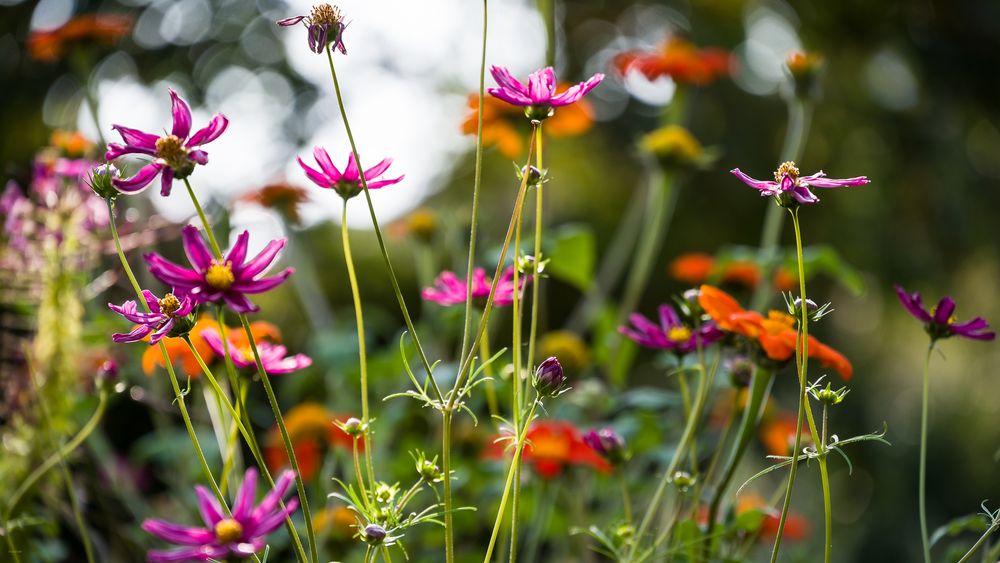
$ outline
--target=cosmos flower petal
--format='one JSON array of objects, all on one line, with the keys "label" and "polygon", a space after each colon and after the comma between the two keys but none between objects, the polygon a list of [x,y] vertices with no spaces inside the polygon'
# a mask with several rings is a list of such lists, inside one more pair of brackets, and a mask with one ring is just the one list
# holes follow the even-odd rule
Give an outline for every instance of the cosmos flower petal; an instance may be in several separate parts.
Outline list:
[{"label": "cosmos flower petal", "polygon": [[205,150],[196,149],[192,150],[188,153],[188,158],[193,161],[201,165],[206,165],[208,162],[208,154]]},{"label": "cosmos flower petal", "polygon": [[253,513],[252,517],[258,520],[262,519],[277,508],[280,500],[286,496],[294,483],[295,477],[295,472],[290,470],[285,470],[278,478],[273,489],[267,493]]},{"label": "cosmos flower petal", "polygon": [[188,259],[198,270],[206,270],[213,264],[213,255],[200,232],[198,228],[192,225],[186,225],[182,230],[183,248]]},{"label": "cosmos flower petal", "polygon": [[179,96],[174,90],[170,89],[169,93],[172,103],[172,110],[173,124],[171,134],[181,139],[186,139],[190,133],[192,122],[192,116],[190,108],[186,101]]},{"label": "cosmos flower petal", "polygon": [[489,69],[491,74],[502,90],[514,94],[518,94],[521,98],[526,99],[530,102],[528,95],[528,89],[511,74],[507,68],[494,65]]},{"label": "cosmos flower petal", "polygon": [[910,314],[925,323],[929,323],[932,319],[930,315],[923,306],[922,299],[919,293],[908,294],[902,287],[897,285],[895,290],[900,301]]},{"label": "cosmos flower petal", "polygon": [[365,171],[365,178],[369,183],[369,187],[371,187],[371,180],[380,176],[386,171],[393,162],[393,158],[386,158]]},{"label": "cosmos flower petal", "polygon": [[322,173],[314,169],[308,165],[299,157],[296,158],[300,166],[303,170],[308,178],[321,188],[328,189],[332,188],[335,180],[329,178]]},{"label": "cosmos flower petal", "polygon": [[249,242],[249,232],[245,230],[238,235],[236,241],[225,256],[225,261],[231,265],[235,277],[239,278],[245,265],[244,264],[248,250]]},{"label": "cosmos flower petal", "polygon": [[218,114],[212,118],[207,126],[195,132],[185,144],[188,147],[197,147],[211,142],[218,138],[228,127],[228,119],[222,114]]},{"label": "cosmos flower petal", "polygon": [[203,280],[202,276],[197,272],[180,266],[170,261],[155,253],[149,253],[143,256],[149,266],[149,271],[158,279],[162,282],[169,285],[187,290],[194,288]]},{"label": "cosmos flower petal", "polygon": [[248,299],[245,295],[232,292],[228,292],[222,295],[223,302],[227,305],[236,313],[253,313],[259,311],[260,308]]},{"label": "cosmos flower petal", "polygon": [[302,15],[298,16],[295,16],[278,20],[276,24],[280,26],[287,27],[296,25],[300,23],[304,20],[306,16]]},{"label": "cosmos flower petal", "polygon": [[117,343],[131,343],[140,341],[152,332],[153,328],[147,324],[138,324],[128,333],[114,333],[112,336],[112,340]]},{"label": "cosmos flower petal", "polygon": [[149,563],[168,563],[198,561],[207,561],[216,560],[223,557],[228,554],[228,549],[220,546],[211,546],[207,545],[205,546],[165,551],[159,550],[151,550],[147,556]]},{"label": "cosmos flower petal", "polygon": [[[204,486],[199,485],[195,487],[198,503],[198,508],[203,520],[208,527],[212,528],[225,517],[218,502]],[[221,351],[217,353],[221,356]]]},{"label": "cosmos flower petal", "polygon": [[247,520],[251,515],[255,498],[258,474],[256,468],[248,468],[245,474],[244,480],[237,492],[232,510],[233,518],[241,522]]},{"label": "cosmos flower petal", "polygon": [[548,103],[555,107],[559,107],[569,105],[575,103],[581,99],[603,81],[605,74],[597,73],[586,81],[571,87],[562,93],[552,97]]},{"label": "cosmos flower petal", "polygon": [[213,532],[203,528],[196,528],[179,525],[157,519],[148,519],[142,522],[141,526],[143,530],[161,539],[177,545],[199,545],[211,542],[215,540],[215,535]]},{"label": "cosmos flower petal", "polygon": [[368,189],[378,189],[389,185],[393,185],[399,183],[405,178],[405,174],[396,178],[380,180],[371,182],[368,182]]},{"label": "cosmos flower petal", "polygon": [[334,165],[327,151],[323,148],[319,146],[315,146],[313,150],[313,155],[320,167],[331,181],[330,183],[336,182],[342,175],[338,168]]},{"label": "cosmos flower petal", "polygon": [[241,282],[232,287],[243,293],[261,293],[267,291],[276,287],[282,283],[294,272],[294,268],[288,268],[276,276],[251,281]]},{"label": "cosmos flower petal", "polygon": [[163,167],[163,165],[156,162],[152,162],[142,167],[135,175],[130,178],[114,178],[112,182],[115,188],[120,192],[132,194],[141,192],[150,184]]},{"label": "cosmos flower petal", "polygon": [[160,136],[156,135],[120,125],[113,125],[112,128],[118,132],[127,146],[131,149],[138,151],[142,151],[148,154],[154,154],[156,149],[156,143]]},{"label": "cosmos flower petal", "polygon": [[162,171],[161,176],[161,187],[160,194],[164,197],[169,196],[172,188],[174,177],[174,173],[172,169],[166,166]]},{"label": "cosmos flower petal", "polygon": [[738,167],[730,171],[730,172],[750,187],[760,190],[765,190],[773,192],[777,190],[778,184],[772,181],[764,181],[756,180],[743,173]]},{"label": "cosmos flower petal", "polygon": [[488,88],[487,92],[491,95],[510,104],[518,106],[528,106],[533,105],[530,98],[522,94],[501,88]]},{"label": "cosmos flower petal", "polygon": [[241,279],[246,280],[252,279],[267,270],[273,262],[286,243],[286,239],[277,239],[271,241],[252,259],[244,264],[241,271]]},{"label": "cosmos flower petal", "polygon": [[348,157],[348,163],[341,178],[347,180],[356,181],[360,180],[360,175],[358,165],[353,152],[351,152]]},{"label": "cosmos flower petal", "polygon": [[956,304],[953,298],[946,296],[940,300],[934,310],[932,322],[942,325],[948,324],[956,308]]}]

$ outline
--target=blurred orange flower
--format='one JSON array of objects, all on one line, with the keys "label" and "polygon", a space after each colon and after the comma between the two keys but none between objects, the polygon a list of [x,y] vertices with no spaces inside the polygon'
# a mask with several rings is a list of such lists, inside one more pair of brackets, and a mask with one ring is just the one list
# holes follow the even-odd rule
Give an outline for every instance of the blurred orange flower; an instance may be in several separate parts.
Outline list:
[{"label": "blurred orange flower", "polygon": [[679,83],[688,83],[698,85],[706,85],[720,77],[728,75],[731,62],[729,53],[723,49],[713,48],[700,49],[685,39],[678,37],[672,37],[663,43],[659,50],[651,51],[632,50],[622,53],[615,57],[613,65],[622,76],[633,70],[640,72],[650,80],[654,80],[662,76],[667,76]]},{"label": "blurred orange flower", "polygon": [[[508,158],[515,158],[521,156],[524,149],[524,140],[528,132],[526,128],[518,126],[526,122],[523,109],[487,95],[483,112],[483,143],[487,146],[496,145],[501,154]],[[543,132],[554,137],[576,136],[588,131],[593,125],[593,106],[586,100],[580,100],[573,104],[559,108],[552,117],[545,120]],[[471,111],[461,125],[463,133],[473,135],[477,134],[478,124],[479,96],[477,92],[468,97],[468,106]],[[560,84],[557,90],[561,91],[567,88],[569,84]]]},{"label": "blurred orange flower", "polygon": [[779,291],[791,291],[798,288],[798,276],[783,266],[780,266],[774,271],[773,282],[774,287]]},{"label": "blurred orange flower", "polygon": [[94,143],[77,131],[54,130],[50,138],[50,144],[66,156],[72,158],[77,158],[83,156],[94,148]]},{"label": "blurred orange flower", "polygon": [[[758,342],[768,358],[778,361],[787,361],[795,354],[797,335],[794,318],[777,311],[769,311],[767,318],[755,311],[747,311],[731,296],[719,289],[708,285],[702,285],[699,300],[700,305],[722,330],[736,333]],[[835,350],[823,344],[813,336],[808,337],[808,357],[819,360],[824,367],[831,367],[840,374],[843,379],[849,380],[853,374],[853,367],[845,357]]]},{"label": "blurred orange flower", "polygon": [[325,508],[318,512],[313,518],[313,529],[319,535],[327,534],[330,538],[340,541],[345,541],[351,539],[357,530],[358,524],[357,513],[346,506],[342,505],[331,508]]},{"label": "blurred orange flower", "polygon": [[[797,418],[795,414],[784,412],[762,423],[759,430],[759,436],[762,444],[769,455],[780,456],[792,456],[796,431],[796,422]],[[802,446],[812,444],[811,434],[806,424],[802,424]]]},{"label": "blurred orange flower", "polygon": [[[168,338],[161,339],[173,364],[179,366],[184,375],[194,378],[200,377],[202,373],[196,358],[182,337]],[[212,349],[200,335],[205,329],[219,330],[219,324],[207,315],[201,315],[189,335],[193,346],[207,365],[211,365],[216,356]],[[262,321],[256,321],[249,324],[255,340],[267,340],[278,342],[282,339],[279,329],[272,324]],[[165,367],[159,346],[150,346],[143,352],[142,367],[146,375],[151,375],[157,367]],[[227,328],[227,334],[235,345],[240,348],[250,346],[245,331],[240,328]]]},{"label": "blurred orange flower", "polygon": [[[542,479],[552,479],[558,477],[566,465],[588,466],[603,472],[611,472],[611,466],[582,440],[580,431],[571,423],[563,421],[545,420],[533,423],[527,433],[527,441],[522,454],[523,461],[532,465]],[[485,456],[494,459],[501,459],[511,454],[507,450],[508,440],[494,441],[486,449]]]},{"label": "blurred orange flower", "polygon": [[721,271],[715,258],[705,253],[690,253],[679,256],[671,262],[669,267],[670,275],[675,279],[684,283],[693,285],[703,283],[716,276],[719,281],[751,288],[756,286],[760,282],[762,274],[758,265],[750,260],[734,260],[724,263],[721,267]]},{"label": "blurred orange flower", "polygon": [[[772,541],[777,533],[780,517],[780,512],[771,506],[761,497],[751,494],[741,496],[737,503],[736,510],[737,515],[744,514],[753,510],[762,511],[763,517],[758,538],[762,541]],[[782,538],[792,541],[804,540],[809,534],[809,521],[799,513],[789,512],[786,521]]]},{"label": "blurred orange flower", "polygon": [[28,50],[31,57],[36,60],[50,62],[60,59],[70,49],[80,44],[93,43],[105,45],[113,45],[130,32],[133,25],[133,17],[123,14],[87,14],[72,18],[62,26],[51,30],[35,31],[30,34],[27,43]]},{"label": "blurred orange flower", "polygon": [[245,194],[239,200],[254,203],[264,208],[276,210],[291,223],[296,225],[300,223],[299,206],[309,200],[308,193],[305,189],[286,183],[281,182],[267,185],[256,191]]},{"label": "blurred orange flower", "polygon": [[[297,405],[284,414],[284,421],[303,479],[309,480],[316,476],[321,468],[323,459],[330,446],[341,447],[350,451],[353,446],[353,439],[336,425],[338,417],[320,404],[307,402]],[[289,462],[279,430],[275,426],[269,433],[263,454],[268,467],[273,471],[286,467]],[[358,446],[363,448],[363,441]]]}]

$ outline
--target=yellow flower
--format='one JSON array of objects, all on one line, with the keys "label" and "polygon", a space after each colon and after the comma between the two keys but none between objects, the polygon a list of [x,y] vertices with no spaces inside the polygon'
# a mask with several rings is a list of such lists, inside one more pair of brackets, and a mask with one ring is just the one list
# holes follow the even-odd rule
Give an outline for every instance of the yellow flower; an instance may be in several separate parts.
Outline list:
[{"label": "yellow flower", "polygon": [[590,352],[587,345],[576,333],[566,330],[558,330],[544,334],[539,341],[539,357],[544,358],[553,356],[558,358],[564,369],[571,373],[577,373],[584,369],[590,362]]},{"label": "yellow flower", "polygon": [[704,154],[704,148],[696,138],[685,128],[675,125],[668,125],[655,130],[643,137],[639,143],[641,148],[664,161],[680,165],[695,165],[701,160]]}]

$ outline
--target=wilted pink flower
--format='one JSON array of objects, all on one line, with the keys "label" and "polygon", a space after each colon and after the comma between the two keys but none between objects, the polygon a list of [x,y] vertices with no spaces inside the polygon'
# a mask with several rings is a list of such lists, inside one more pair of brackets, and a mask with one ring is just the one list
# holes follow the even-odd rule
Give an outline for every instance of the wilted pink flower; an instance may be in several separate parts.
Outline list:
[{"label": "wilted pink flower", "polygon": [[346,48],[343,42],[343,33],[346,27],[339,9],[329,4],[325,3],[313,6],[309,16],[296,16],[276,21],[278,25],[286,27],[304,23],[308,31],[309,50],[321,55],[328,45],[346,55]]},{"label": "wilted pink flower", "polygon": [[[444,271],[435,279],[434,287],[426,288],[422,291],[422,298],[446,306],[464,304],[467,299],[467,280],[460,278],[450,271]],[[513,276],[514,270],[512,265],[504,271],[498,283],[493,303],[496,306],[507,306],[513,302],[514,290]],[[487,277],[484,268],[476,268],[473,275],[472,294],[473,299],[484,303],[489,295],[492,284],[492,280]],[[521,290],[531,276],[523,276],[518,279]]]},{"label": "wilted pink flower", "polygon": [[530,74],[527,85],[520,83],[506,68],[493,65],[490,71],[499,87],[488,88],[487,91],[493,96],[513,105],[531,108],[525,112],[532,119],[543,119],[552,115],[553,108],[570,105],[578,101],[603,80],[604,75],[600,73],[594,75],[586,81],[570,87],[561,93],[556,93],[557,83],[554,71],[550,66]]},{"label": "wilted pink flower", "polygon": [[[318,146],[313,149],[313,154],[321,170],[317,170],[309,166],[300,157],[296,158],[309,179],[321,188],[334,190],[346,200],[358,195],[363,189],[360,172],[354,157],[353,152],[349,154],[347,166],[343,172],[334,166],[326,150]],[[387,158],[363,172],[368,189],[377,189],[400,182],[405,176],[390,179],[376,179],[386,172],[394,160]]]},{"label": "wilted pink flower", "polygon": [[153,252],[145,255],[151,273],[160,280],[187,293],[198,303],[224,303],[238,313],[247,313],[259,310],[245,295],[266,292],[279,285],[293,273],[293,268],[287,268],[275,277],[262,277],[285,244],[285,239],[271,241],[257,256],[250,260],[246,260],[249,236],[248,230],[241,233],[236,242],[222,260],[215,259],[197,228],[188,224],[182,231],[184,250],[193,269],[184,268]]},{"label": "wilted pink flower", "polygon": [[802,204],[818,203],[819,198],[810,191],[809,187],[830,188],[857,186],[868,184],[870,180],[864,176],[845,179],[828,179],[823,171],[807,176],[800,176],[799,171],[794,162],[789,161],[781,164],[774,174],[775,181],[766,181],[756,180],[748,176],[738,168],[730,171],[749,186],[759,191],[761,196],[768,197],[775,197],[782,206],[792,205],[792,201]]},{"label": "wilted pink flower", "polygon": [[[286,374],[306,368],[312,364],[312,359],[302,353],[287,357],[287,350],[285,346],[265,341],[258,341],[256,345],[265,371],[270,374]],[[239,368],[251,368],[257,366],[252,350],[249,346],[239,347],[230,339],[228,343],[228,347],[233,364]],[[209,328],[201,332],[201,336],[213,351],[221,358],[225,355],[225,349],[220,333],[214,329]]]},{"label": "wilted pink flower", "polygon": [[124,193],[137,193],[143,190],[159,175],[161,179],[161,195],[169,196],[174,178],[183,179],[192,173],[196,164],[206,165],[208,161],[208,153],[199,147],[218,138],[228,127],[228,119],[219,113],[203,128],[191,135],[192,117],[188,104],[171,89],[173,124],[170,134],[161,136],[118,125],[112,127],[119,132],[125,144],[109,143],[105,157],[109,161],[128,154],[141,154],[151,156],[155,160],[143,166],[132,178],[114,179],[115,188]]},{"label": "wilted pink flower", "polygon": [[266,546],[266,536],[279,527],[288,515],[292,514],[298,506],[298,499],[292,499],[281,509],[279,504],[289,491],[294,481],[295,472],[285,470],[277,480],[274,489],[265,496],[259,505],[254,507],[258,470],[251,468],[246,471],[243,482],[236,496],[232,509],[231,516],[227,517],[217,501],[205,487],[196,486],[198,505],[205,527],[190,527],[156,519],[147,519],[142,524],[143,530],[163,540],[181,547],[170,550],[150,550],[147,559],[152,563],[163,563],[193,561],[227,560],[231,556],[242,559],[259,552]]},{"label": "wilted pink flower", "polygon": [[[153,293],[144,289],[142,293],[150,312],[149,313],[139,312],[137,303],[133,300],[126,301],[121,305],[107,304],[110,309],[137,325],[132,331],[126,334],[116,333],[112,335],[112,339],[117,343],[137,342],[149,335],[149,345],[155,345],[164,337],[169,335],[174,328],[183,329],[183,326],[178,326],[178,320],[188,316],[193,311],[193,304],[189,295],[181,294],[179,298],[172,293],[166,293],[162,299],[157,298]],[[193,321],[187,324],[187,330],[193,325]]]}]

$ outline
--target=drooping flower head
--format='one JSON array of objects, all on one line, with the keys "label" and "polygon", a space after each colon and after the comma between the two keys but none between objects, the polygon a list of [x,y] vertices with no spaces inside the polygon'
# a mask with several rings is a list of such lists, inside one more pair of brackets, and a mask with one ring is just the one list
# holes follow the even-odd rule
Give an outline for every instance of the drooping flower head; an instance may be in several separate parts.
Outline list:
[{"label": "drooping flower head", "polygon": [[194,307],[192,300],[188,295],[181,293],[179,298],[172,293],[165,294],[163,298],[158,298],[150,291],[144,289],[142,293],[150,312],[140,312],[136,301],[130,300],[120,305],[108,304],[109,308],[137,325],[128,333],[114,333],[112,339],[117,343],[137,342],[149,336],[149,345],[154,345],[167,335],[179,336],[188,332],[194,324],[193,318],[188,318]]},{"label": "drooping flower head", "polygon": [[[496,145],[500,153],[507,158],[515,159],[522,156],[527,129],[523,117],[523,110],[498,98],[490,96],[483,99],[483,143],[487,146]],[[545,122],[544,134],[554,137],[568,137],[581,135],[592,128],[594,121],[594,111],[592,106],[586,99],[580,99],[575,103],[565,106]],[[478,93],[469,94],[467,106],[470,110],[461,126],[462,132],[467,135],[477,135],[480,106]],[[558,91],[565,91],[571,85],[562,83],[557,86]]]},{"label": "drooping flower head", "polygon": [[[435,278],[434,286],[423,290],[422,295],[424,300],[435,302],[444,306],[450,306],[464,304],[467,298],[467,280],[459,278],[454,272],[444,271]],[[505,269],[498,283],[494,297],[493,305],[501,307],[512,304],[515,290],[513,281],[514,266]],[[483,307],[489,295],[492,284],[492,279],[488,278],[483,268],[476,268],[473,274],[472,299]],[[522,291],[530,276],[520,276],[518,282]]]},{"label": "drooping flower head", "polygon": [[69,51],[77,47],[82,47],[94,44],[113,45],[130,32],[133,25],[133,18],[125,14],[87,14],[74,17],[60,27],[54,29],[33,31],[28,37],[27,46],[31,58],[46,62],[52,62],[61,58]]},{"label": "drooping flower head", "polygon": [[659,306],[659,325],[638,313],[629,314],[630,325],[619,326],[619,332],[642,346],[649,348],[670,350],[680,355],[686,354],[696,350],[699,346],[705,348],[723,337],[723,333],[712,320],[704,323],[695,329],[686,326],[673,307],[667,304]]},{"label": "drooping flower head", "polygon": [[781,164],[774,174],[774,181],[755,180],[744,173],[738,168],[730,171],[748,186],[758,190],[763,197],[774,197],[778,204],[784,207],[794,207],[800,204],[808,204],[815,203],[820,200],[809,188],[834,188],[858,186],[870,183],[869,179],[865,176],[843,179],[828,179],[823,171],[802,177],[794,162],[789,161]]},{"label": "drooping flower head", "polygon": [[346,28],[341,12],[337,7],[327,3],[321,3],[313,6],[308,16],[303,15],[286,18],[276,22],[279,26],[288,27],[303,23],[308,30],[308,41],[310,50],[321,55],[328,46],[332,49],[339,50],[342,54],[347,55],[346,47],[343,42],[343,34]]},{"label": "drooping flower head", "polygon": [[190,561],[226,560],[230,557],[243,559],[259,552],[265,547],[268,535],[282,525],[286,517],[295,511],[299,501],[294,497],[282,508],[278,505],[290,490],[295,478],[295,472],[284,471],[276,481],[274,489],[267,493],[259,504],[255,506],[255,498],[258,473],[256,469],[248,468],[232,506],[231,516],[227,516],[217,501],[204,486],[196,486],[199,510],[205,527],[190,527],[157,519],[147,519],[142,524],[142,530],[179,547],[169,550],[151,550],[148,554],[148,560],[152,563],[164,563]]},{"label": "drooping flower head", "polygon": [[[318,146],[313,149],[313,154],[321,170],[317,170],[309,166],[299,156],[297,159],[308,178],[321,188],[333,190],[346,200],[360,194],[364,188],[362,183],[361,174],[353,153],[349,154],[346,168],[341,172],[332,162],[326,150]],[[377,179],[385,173],[394,160],[388,157],[377,164],[364,171],[364,179],[367,183],[368,189],[377,189],[400,182],[406,176],[401,176],[391,179]]]},{"label": "drooping flower head", "polygon": [[572,86],[557,94],[557,84],[553,68],[549,67],[536,71],[529,76],[527,85],[521,83],[506,68],[494,65],[491,69],[491,73],[499,87],[487,88],[489,94],[510,104],[526,108],[525,115],[531,120],[541,120],[553,115],[554,108],[571,105],[581,99],[604,79],[604,75],[599,72],[584,82]]},{"label": "drooping flower head", "polygon": [[[312,359],[300,353],[288,357],[286,346],[265,341],[256,342],[257,350],[264,368],[268,374],[285,374],[294,372],[312,365]],[[238,368],[251,368],[256,367],[256,360],[248,340],[244,347],[230,338],[228,344],[229,352],[234,365]],[[223,356],[226,348],[218,331],[211,329],[206,329],[201,336],[216,355]]]},{"label": "drooping flower head", "polygon": [[169,196],[174,179],[183,179],[189,176],[198,164],[205,165],[208,161],[208,153],[200,148],[216,139],[227,129],[228,119],[222,114],[215,115],[207,126],[191,134],[192,116],[189,105],[174,90],[169,90],[172,103],[173,124],[170,133],[162,136],[119,125],[113,125],[123,139],[124,145],[110,142],[104,158],[109,161],[128,154],[138,154],[153,157],[152,161],[144,166],[131,178],[115,179],[114,186],[123,193],[137,193],[143,190],[159,175],[161,180],[161,195]]},{"label": "drooping flower head", "polygon": [[606,427],[598,430],[591,430],[583,434],[582,441],[590,447],[612,465],[617,466],[622,464],[627,460],[628,454],[624,440],[620,434],[610,427]]},{"label": "drooping flower head", "polygon": [[622,76],[632,71],[639,72],[651,81],[666,76],[678,83],[688,83],[698,85],[706,85],[718,78],[728,74],[731,63],[730,54],[723,49],[713,48],[699,49],[688,40],[675,36],[664,42],[659,50],[647,51],[635,50],[622,53],[615,57],[614,66]]},{"label": "drooping flower head", "polygon": [[935,307],[928,310],[924,307],[921,296],[918,292],[908,293],[901,286],[896,286],[895,290],[900,301],[910,314],[925,324],[926,331],[933,340],[958,336],[969,339],[987,341],[994,340],[996,333],[987,329],[991,328],[986,320],[978,316],[971,320],[960,324],[954,314],[956,304],[953,298],[947,296],[942,298]]},{"label": "drooping flower head", "polygon": [[[522,452],[522,458],[525,463],[532,465],[537,473],[544,479],[552,479],[558,477],[567,465],[589,466],[603,472],[611,471],[611,465],[583,440],[580,432],[572,423],[555,420],[542,420],[532,423],[526,434],[527,441]],[[500,439],[492,442],[485,452],[486,457],[493,459],[501,459],[512,454],[509,450],[505,454],[505,447],[510,443],[505,440]]]},{"label": "drooping flower head", "polygon": [[[755,311],[745,310],[732,296],[713,286],[701,285],[698,303],[723,331],[738,334],[757,344],[769,359],[778,362],[786,362],[794,356],[798,337],[796,329],[796,319],[780,311],[770,311],[766,317]],[[808,357],[819,360],[822,366],[833,368],[845,380],[850,380],[853,374],[853,365],[841,354],[809,334],[807,349]]]},{"label": "drooping flower head", "polygon": [[293,273],[293,268],[287,268],[275,277],[264,277],[264,273],[268,270],[285,243],[285,239],[273,240],[254,258],[247,260],[249,233],[245,231],[239,235],[236,242],[222,260],[214,258],[198,229],[190,224],[182,229],[184,249],[192,268],[184,268],[154,253],[144,255],[151,273],[160,280],[190,294],[196,303],[224,303],[237,313],[250,313],[260,309],[247,298],[247,295],[265,292],[279,285]]}]

